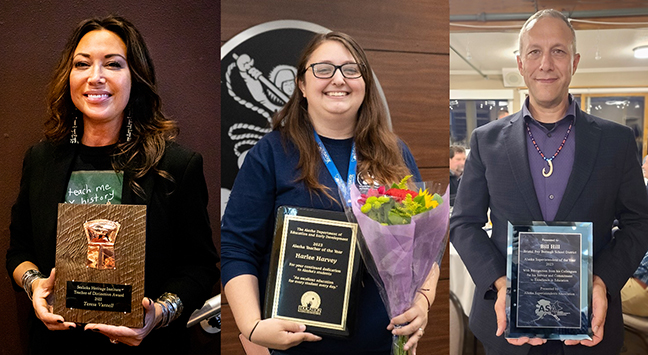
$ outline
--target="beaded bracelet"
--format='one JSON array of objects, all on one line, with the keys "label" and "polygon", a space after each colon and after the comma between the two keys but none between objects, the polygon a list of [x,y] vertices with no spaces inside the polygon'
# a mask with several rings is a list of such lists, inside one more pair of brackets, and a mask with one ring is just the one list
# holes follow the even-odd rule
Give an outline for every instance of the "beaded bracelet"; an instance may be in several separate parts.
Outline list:
[{"label": "beaded bracelet", "polygon": [[34,269],[31,269],[26,271],[23,275],[21,279],[22,286],[24,290],[25,290],[30,301],[32,301],[33,295],[32,285],[35,280],[40,278],[44,279],[47,277],[38,270]]}]

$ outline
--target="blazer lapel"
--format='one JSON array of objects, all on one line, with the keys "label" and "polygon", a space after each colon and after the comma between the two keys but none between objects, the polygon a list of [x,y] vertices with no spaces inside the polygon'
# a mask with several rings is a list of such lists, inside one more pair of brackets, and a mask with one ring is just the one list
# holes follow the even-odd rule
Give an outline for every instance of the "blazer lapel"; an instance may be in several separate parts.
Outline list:
[{"label": "blazer lapel", "polygon": [[588,115],[584,114],[581,110],[577,110],[575,128],[576,145],[575,150],[575,158],[572,170],[561,202],[555,218],[556,221],[565,220],[574,206],[579,196],[581,195],[590,176],[593,171],[600,143],[601,133],[600,129]]},{"label": "blazer lapel", "polygon": [[524,196],[525,203],[531,214],[533,220],[542,220],[543,218],[541,210],[538,201],[530,171],[526,143],[526,135],[524,121],[521,110],[503,130],[504,141],[506,142],[506,151],[509,161],[512,173],[514,177],[521,195]]},{"label": "blazer lapel", "polygon": [[42,216],[43,225],[41,234],[34,237],[36,242],[46,244],[54,250],[56,243],[56,237],[50,239],[50,236],[56,236],[58,213],[58,204],[64,202],[67,189],[71,166],[76,155],[76,145],[64,144],[57,146],[52,146],[48,154],[43,155],[41,161],[34,161],[33,164],[42,164],[44,168],[41,175],[37,180],[39,184],[38,191],[35,195],[41,197],[37,205],[32,208],[39,209],[38,215]]},{"label": "blazer lapel", "polygon": [[70,171],[73,161],[76,156],[76,151],[78,146],[70,144],[63,144],[54,148],[53,159],[43,163],[50,165],[46,170],[46,175],[44,178],[47,182],[43,188],[49,190],[49,192],[40,194],[44,198],[43,205],[47,206],[48,205],[61,203],[65,201],[65,195],[67,190],[68,182],[70,175]]}]

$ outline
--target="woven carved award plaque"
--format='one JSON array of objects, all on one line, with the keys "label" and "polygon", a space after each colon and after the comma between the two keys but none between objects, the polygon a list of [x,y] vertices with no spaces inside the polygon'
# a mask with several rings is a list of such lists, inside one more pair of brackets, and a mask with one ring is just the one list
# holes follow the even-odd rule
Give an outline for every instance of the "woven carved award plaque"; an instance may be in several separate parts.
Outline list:
[{"label": "woven carved award plaque", "polygon": [[80,323],[97,323],[138,328],[143,327],[144,310],[141,304],[144,293],[146,219],[146,206],[138,205],[116,205],[70,204],[59,204],[58,216],[56,256],[56,271],[54,313],[63,316],[65,321]]}]

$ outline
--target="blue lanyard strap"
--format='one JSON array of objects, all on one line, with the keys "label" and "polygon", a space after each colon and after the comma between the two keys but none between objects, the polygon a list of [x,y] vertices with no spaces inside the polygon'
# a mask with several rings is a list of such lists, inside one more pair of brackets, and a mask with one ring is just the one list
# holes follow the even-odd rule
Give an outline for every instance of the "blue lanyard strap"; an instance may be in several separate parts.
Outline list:
[{"label": "blue lanyard strap", "polygon": [[353,142],[350,157],[346,184],[341,176],[337,168],[331,158],[326,148],[318,135],[314,130],[314,136],[319,148],[321,156],[326,167],[342,193],[348,207],[351,206],[350,188],[355,182],[356,171],[357,163],[355,151],[355,142]]}]

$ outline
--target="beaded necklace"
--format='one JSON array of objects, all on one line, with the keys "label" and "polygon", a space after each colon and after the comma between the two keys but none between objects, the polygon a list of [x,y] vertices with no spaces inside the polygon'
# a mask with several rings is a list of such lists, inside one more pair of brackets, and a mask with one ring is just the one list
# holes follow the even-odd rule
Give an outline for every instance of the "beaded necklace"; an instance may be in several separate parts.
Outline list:
[{"label": "beaded necklace", "polygon": [[548,163],[549,171],[547,172],[545,167],[543,167],[542,174],[546,179],[551,176],[553,172],[553,165],[552,160],[557,157],[557,156],[561,151],[571,131],[574,121],[573,117],[562,142],[552,157],[549,158],[548,159],[540,149],[529,127],[529,123],[526,121],[526,128],[529,135],[533,144],[537,151],[544,160]]}]

